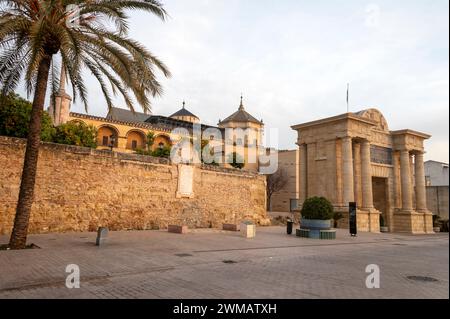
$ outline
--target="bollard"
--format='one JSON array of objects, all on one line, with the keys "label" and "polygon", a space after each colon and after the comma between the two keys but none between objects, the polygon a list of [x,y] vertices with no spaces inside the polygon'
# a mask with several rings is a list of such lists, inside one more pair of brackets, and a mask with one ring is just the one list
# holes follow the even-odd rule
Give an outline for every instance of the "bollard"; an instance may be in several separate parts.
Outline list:
[{"label": "bollard", "polygon": [[103,245],[106,240],[107,237],[109,232],[109,229],[105,227],[100,227],[97,233],[96,246],[100,246]]}]

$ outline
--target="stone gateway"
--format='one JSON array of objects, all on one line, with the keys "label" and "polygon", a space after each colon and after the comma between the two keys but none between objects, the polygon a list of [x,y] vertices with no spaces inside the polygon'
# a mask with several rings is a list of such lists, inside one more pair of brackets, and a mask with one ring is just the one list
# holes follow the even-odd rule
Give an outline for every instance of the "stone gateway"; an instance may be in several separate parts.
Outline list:
[{"label": "stone gateway", "polygon": [[294,126],[292,128],[298,132],[299,158],[299,202],[300,206],[307,198],[315,196],[324,196],[332,202],[336,210],[344,213],[345,218],[340,221],[340,226],[348,228],[348,206],[350,202],[357,202],[357,218],[359,231],[380,232],[380,216],[391,232],[402,232],[416,234],[433,233],[432,213],[427,209],[424,166],[424,141],[430,138],[430,135],[411,130],[390,131],[383,115],[377,109],[370,109],[355,113],[348,113],[333,117]]}]

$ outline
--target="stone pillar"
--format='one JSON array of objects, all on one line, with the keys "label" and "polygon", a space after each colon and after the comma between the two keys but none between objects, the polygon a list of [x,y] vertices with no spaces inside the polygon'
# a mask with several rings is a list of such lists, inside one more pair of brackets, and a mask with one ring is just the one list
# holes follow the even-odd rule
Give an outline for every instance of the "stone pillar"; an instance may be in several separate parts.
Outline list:
[{"label": "stone pillar", "polygon": [[373,202],[372,175],[371,166],[371,154],[370,145],[369,141],[363,141],[361,148],[361,168],[362,182],[363,204],[363,208],[367,209],[371,209],[374,207]]},{"label": "stone pillar", "polygon": [[412,196],[412,190],[410,168],[410,160],[409,151],[405,150],[401,152],[400,156],[401,168],[401,176],[402,198],[402,211],[413,211]]},{"label": "stone pillar", "polygon": [[359,143],[354,143],[353,145],[354,171],[354,197],[358,207],[362,207],[362,194],[361,173],[361,144]]},{"label": "stone pillar", "polygon": [[342,161],[343,165],[342,169],[343,189],[343,196],[344,206],[348,206],[349,202],[354,202],[354,184],[353,167],[352,144],[352,137],[346,137],[342,139]]},{"label": "stone pillar", "polygon": [[116,141],[116,145],[115,148],[118,148],[124,150],[127,148],[127,144],[128,142],[127,137],[121,137],[118,136],[115,138],[119,139]]},{"label": "stone pillar", "polygon": [[417,211],[423,212],[427,212],[426,191],[425,179],[424,158],[424,153],[416,153],[415,158],[415,177],[416,199],[416,207]]},{"label": "stone pillar", "polygon": [[412,206],[414,209],[415,205],[416,198],[415,193],[415,168],[414,159],[414,155],[410,153],[410,172],[411,184],[410,182],[411,188]]},{"label": "stone pillar", "polygon": [[394,193],[394,208],[400,208],[402,204],[401,201],[401,181],[400,166],[400,162],[399,153],[394,151],[393,156],[394,171],[393,178],[393,186],[394,190],[393,195]]},{"label": "stone pillar", "polygon": [[307,163],[308,159],[307,158],[307,144],[303,144],[299,146],[299,179],[299,205],[303,205],[304,202],[307,198]]}]

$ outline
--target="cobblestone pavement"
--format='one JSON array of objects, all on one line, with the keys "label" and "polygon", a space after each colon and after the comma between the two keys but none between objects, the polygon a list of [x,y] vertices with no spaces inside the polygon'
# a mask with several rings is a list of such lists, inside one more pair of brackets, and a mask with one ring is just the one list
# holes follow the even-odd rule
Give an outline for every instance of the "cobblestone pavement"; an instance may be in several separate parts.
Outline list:
[{"label": "cobblestone pavement", "polygon": [[[344,229],[338,231],[338,239],[334,241],[318,241],[285,235],[285,227],[257,228],[257,238],[244,240],[238,233],[209,230],[199,230],[186,235],[171,234],[161,231],[127,232],[111,232],[106,245],[100,248],[95,246],[95,233],[31,235],[28,242],[37,244],[41,249],[18,251],[0,251],[0,298],[178,298],[182,299],[213,298],[278,298],[449,298],[449,234],[424,235],[420,236],[392,234],[361,234],[356,238],[351,238]],[[366,289],[366,267],[369,263],[379,265],[381,272],[381,289]],[[65,287],[67,264],[78,264],[81,271],[81,289],[69,289]],[[408,279],[409,275],[431,277],[437,281],[420,281]],[[7,242],[7,236],[0,237],[0,244]]]}]

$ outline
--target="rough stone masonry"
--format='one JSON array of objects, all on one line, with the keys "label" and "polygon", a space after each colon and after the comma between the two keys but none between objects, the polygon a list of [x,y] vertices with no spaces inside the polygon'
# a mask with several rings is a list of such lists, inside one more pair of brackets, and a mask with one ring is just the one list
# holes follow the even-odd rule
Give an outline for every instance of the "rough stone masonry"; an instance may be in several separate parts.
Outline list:
[{"label": "rough stone masonry", "polygon": [[[165,229],[169,225],[185,225],[191,228],[221,227],[223,223],[237,223],[244,219],[250,219],[262,225],[270,223],[266,215],[266,182],[264,177],[255,173],[212,167],[194,167],[192,183],[193,194],[188,198],[177,196],[179,169],[178,165],[171,165],[167,160],[130,154],[113,153],[72,146],[43,143],[40,150],[35,195],[29,229],[30,233],[70,232],[95,231],[100,227],[108,227],[111,231],[128,230]],[[0,136],[0,234],[9,234],[12,229],[18,196],[25,149],[25,140]]]}]

